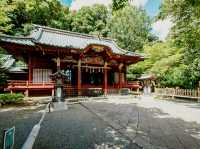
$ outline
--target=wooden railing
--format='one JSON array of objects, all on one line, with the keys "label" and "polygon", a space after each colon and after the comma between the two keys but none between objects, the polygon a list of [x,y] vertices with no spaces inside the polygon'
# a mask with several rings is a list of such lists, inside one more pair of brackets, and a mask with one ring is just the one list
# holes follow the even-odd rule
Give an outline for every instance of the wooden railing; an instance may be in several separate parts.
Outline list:
[{"label": "wooden railing", "polygon": [[199,99],[200,97],[200,89],[183,89],[167,88],[156,88],[155,91],[156,95],[167,96],[171,97],[175,97],[190,98]]},{"label": "wooden railing", "polygon": [[24,80],[19,80],[21,81],[17,80],[12,80],[8,81],[8,88],[20,88],[18,89],[23,88],[39,88],[37,89],[42,88],[53,88],[54,82],[32,82]]},{"label": "wooden railing", "polygon": [[[46,90],[52,91],[52,95],[54,92],[54,86],[55,82],[35,82],[24,80],[10,80],[9,82],[8,80],[8,85],[6,89],[5,90],[13,92],[18,91],[28,92],[31,91],[39,91],[43,90],[48,91]],[[64,84],[64,89],[65,93],[68,97],[79,96],[94,96],[103,95],[104,91],[104,86],[102,85],[96,85],[82,84],[80,90],[77,89],[77,86],[68,84]],[[107,91],[107,95],[120,94],[122,89],[118,88],[120,87],[116,85],[108,85]],[[123,88],[128,88],[132,90],[133,88],[138,86],[138,84],[131,83],[133,84],[128,84],[131,86],[128,86],[124,84],[122,87]]]}]

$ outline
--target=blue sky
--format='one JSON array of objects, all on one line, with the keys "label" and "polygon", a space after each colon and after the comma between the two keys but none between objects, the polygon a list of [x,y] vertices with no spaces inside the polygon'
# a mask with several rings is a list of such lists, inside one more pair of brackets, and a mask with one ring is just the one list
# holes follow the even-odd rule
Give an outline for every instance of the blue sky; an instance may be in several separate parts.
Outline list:
[{"label": "blue sky", "polygon": [[[159,6],[160,8],[161,2],[163,0],[148,0],[146,4],[145,3],[144,8],[147,12],[149,16],[153,17],[157,15],[159,11]],[[62,3],[68,6],[71,6],[73,0],[61,0]]]},{"label": "blue sky", "polygon": [[68,5],[66,6],[70,6],[72,2],[72,0],[61,0],[62,3]]},{"label": "blue sky", "polygon": [[152,17],[157,15],[159,12],[159,8],[161,4],[162,0],[150,0],[146,3],[145,7],[144,7],[148,14],[148,15]]}]

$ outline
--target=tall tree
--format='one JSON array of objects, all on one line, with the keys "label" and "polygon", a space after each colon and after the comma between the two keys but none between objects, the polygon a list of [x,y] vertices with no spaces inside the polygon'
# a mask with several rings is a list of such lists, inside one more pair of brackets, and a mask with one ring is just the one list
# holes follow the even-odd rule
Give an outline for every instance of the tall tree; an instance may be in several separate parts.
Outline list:
[{"label": "tall tree", "polygon": [[112,8],[113,12],[119,10],[123,8],[128,4],[128,0],[112,0]]},{"label": "tall tree", "polygon": [[12,26],[11,20],[8,16],[7,13],[13,9],[13,7],[9,4],[8,3],[6,0],[1,0],[0,3],[0,33],[5,33],[10,31],[13,25]]},{"label": "tall tree", "polygon": [[1,9],[0,13],[0,22],[1,32],[8,34],[22,34],[24,31],[24,26],[28,26],[25,24],[37,24],[46,26],[50,26],[58,28],[66,29],[67,30],[71,30],[71,25],[70,27],[71,21],[69,9],[69,8],[65,6],[63,6],[59,0],[47,0],[43,1],[39,0],[23,0],[25,1],[20,0],[16,0],[10,1],[4,0],[0,2],[0,11]]},{"label": "tall tree", "polygon": [[200,68],[197,64],[200,60],[200,9],[200,5],[199,0],[164,0],[163,4],[161,8],[160,18],[164,18],[170,15],[174,23],[174,27],[172,29],[171,34],[171,38],[176,42],[174,42],[176,46],[181,47],[184,49],[184,64],[188,65],[188,69],[190,76],[189,76],[192,80],[191,81],[192,84],[198,84],[199,79],[200,81],[200,76],[198,75],[197,75]]},{"label": "tall tree", "polygon": [[147,40],[150,29],[150,20],[148,16],[146,15],[145,11],[142,10],[132,6],[127,6],[120,10],[119,10],[115,13],[113,15],[109,23],[109,27],[110,31],[109,36],[115,39],[121,48],[132,51],[141,50],[143,49],[143,46]]},{"label": "tall tree", "polygon": [[77,12],[73,15],[72,27],[72,31],[83,33],[94,34],[98,35],[107,36],[107,32],[108,32],[106,27],[107,23],[108,15],[108,11],[105,5],[94,5],[91,7],[83,7]]}]

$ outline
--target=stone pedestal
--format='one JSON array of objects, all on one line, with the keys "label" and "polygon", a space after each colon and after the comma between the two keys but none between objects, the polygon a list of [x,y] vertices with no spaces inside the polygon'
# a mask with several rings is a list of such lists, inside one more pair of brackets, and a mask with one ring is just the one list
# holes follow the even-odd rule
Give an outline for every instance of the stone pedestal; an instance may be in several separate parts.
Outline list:
[{"label": "stone pedestal", "polygon": [[53,111],[58,111],[67,110],[68,109],[67,102],[54,102],[52,103]]}]

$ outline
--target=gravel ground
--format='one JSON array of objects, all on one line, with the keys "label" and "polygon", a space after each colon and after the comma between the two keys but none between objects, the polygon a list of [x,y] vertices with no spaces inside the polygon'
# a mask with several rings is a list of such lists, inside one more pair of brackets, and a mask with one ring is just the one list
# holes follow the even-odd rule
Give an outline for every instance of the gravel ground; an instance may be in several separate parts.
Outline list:
[{"label": "gravel ground", "polygon": [[16,149],[20,149],[28,136],[33,127],[39,120],[41,116],[41,110],[44,109],[44,106],[34,106],[30,107],[29,106],[25,107],[14,107],[0,108],[0,149],[3,145],[3,130],[7,128],[9,128],[15,126],[16,130],[15,139],[15,143],[14,148]]},{"label": "gravel ground", "polygon": [[34,149],[95,149],[93,148],[100,149],[104,149],[111,148],[115,149],[120,148],[135,149],[142,148],[133,143],[130,143],[129,139],[119,133],[115,130],[111,128],[108,124],[94,114],[90,112],[85,108],[79,104],[74,104],[76,105],[71,105],[67,111],[63,111],[48,113],[45,118],[42,124],[40,133],[34,145]]}]

